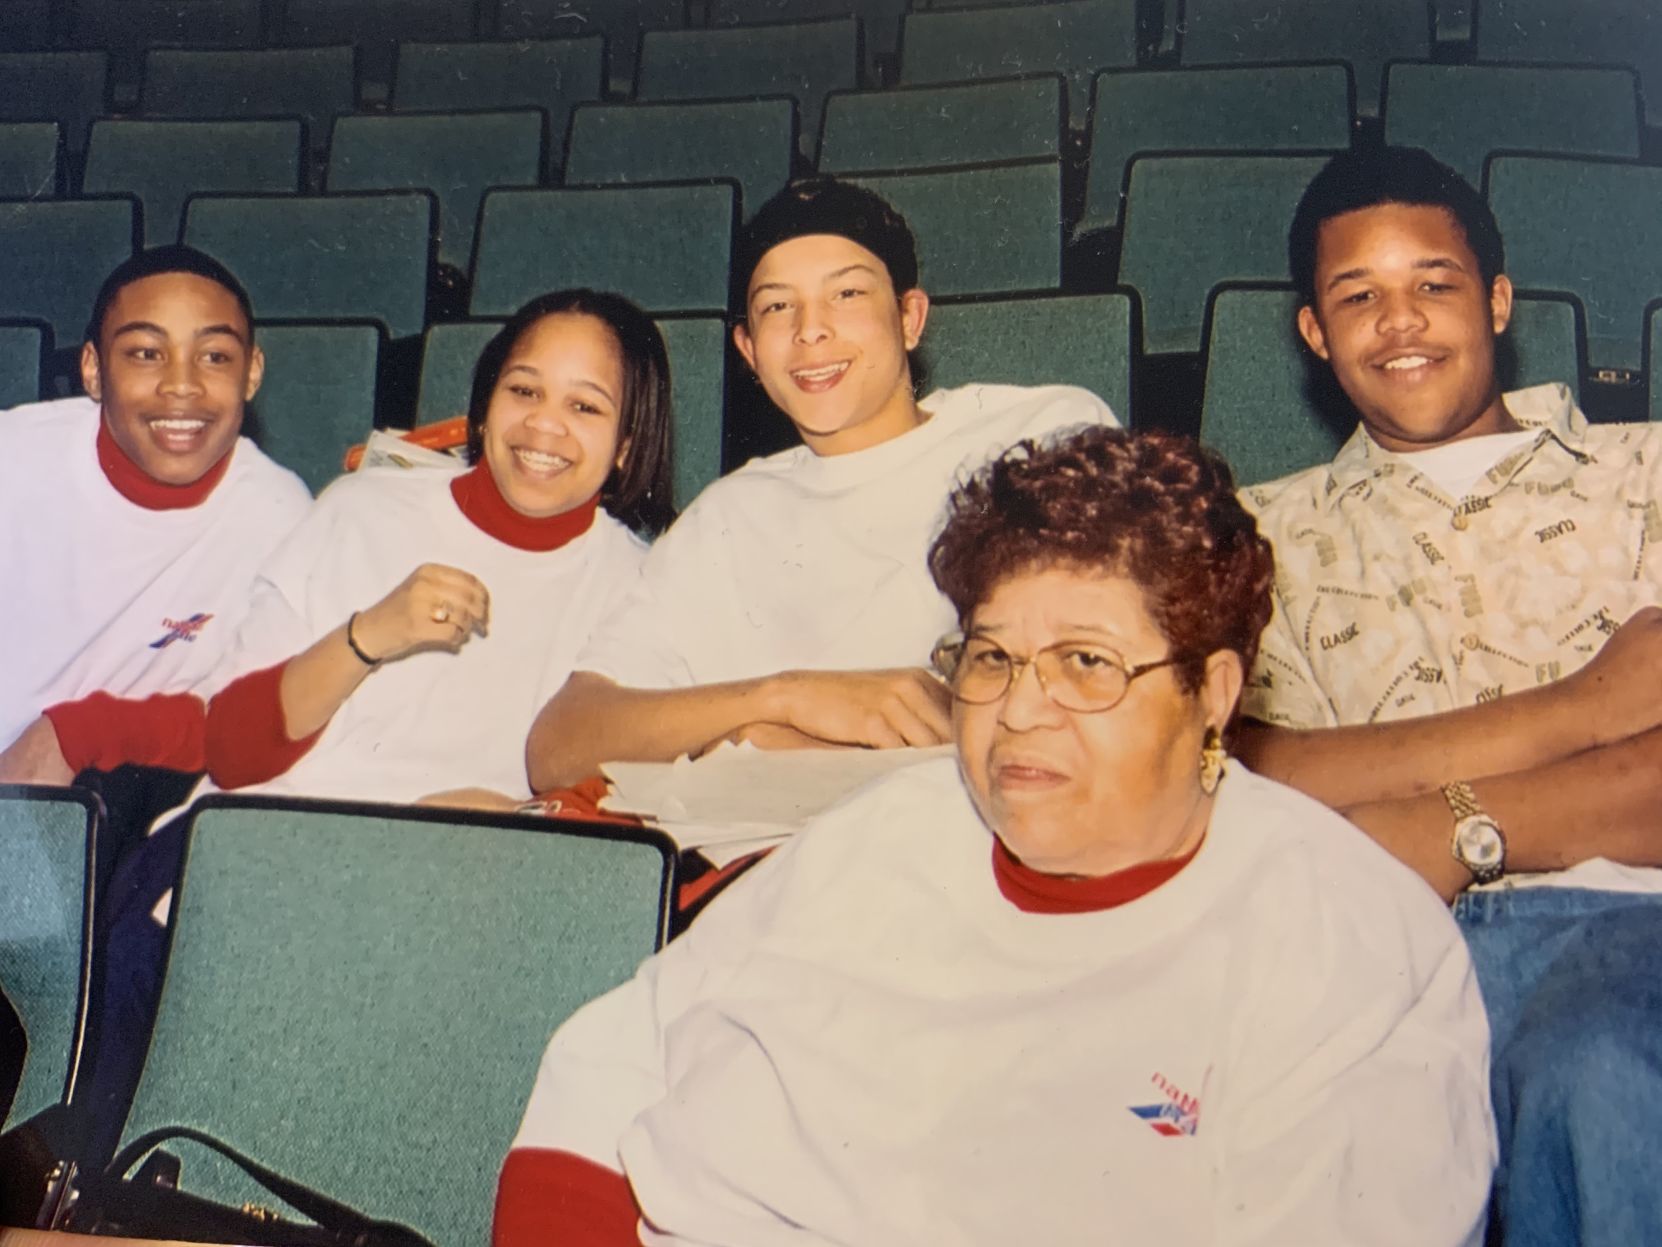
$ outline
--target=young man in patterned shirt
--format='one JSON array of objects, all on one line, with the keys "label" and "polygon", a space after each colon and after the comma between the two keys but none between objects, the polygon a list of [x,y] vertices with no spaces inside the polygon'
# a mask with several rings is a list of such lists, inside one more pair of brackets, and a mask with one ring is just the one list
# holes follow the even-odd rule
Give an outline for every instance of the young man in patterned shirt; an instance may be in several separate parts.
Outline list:
[{"label": "young man in patterned shirt", "polygon": [[1502,393],[1494,357],[1513,303],[1498,226],[1479,193],[1423,151],[1390,148],[1336,156],[1305,191],[1288,237],[1302,339],[1330,367],[1360,416],[1360,427],[1331,463],[1244,492],[1277,552],[1276,607],[1245,695],[1241,751],[1250,765],[1338,807],[1455,903],[1477,968],[1493,1031],[1493,1086],[1503,1148],[1495,1208],[1509,1244],[1662,1242],[1662,1188],[1651,1171],[1662,1105],[1662,980],[1652,962],[1662,937],[1662,601],[1662,427],[1589,426],[1564,385]]}]

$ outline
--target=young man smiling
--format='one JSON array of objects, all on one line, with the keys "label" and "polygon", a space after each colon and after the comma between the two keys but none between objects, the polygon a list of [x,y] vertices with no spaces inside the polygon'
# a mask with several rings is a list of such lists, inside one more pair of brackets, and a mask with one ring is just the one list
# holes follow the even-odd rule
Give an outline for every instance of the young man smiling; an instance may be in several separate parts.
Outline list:
[{"label": "young man smiling", "polygon": [[1496,1210],[1509,1247],[1580,1242],[1584,1247],[1662,1241],[1662,1190],[1653,1173],[1662,1095],[1662,983],[1654,962],[1662,930],[1662,611],[1662,564],[1652,550],[1662,531],[1662,428],[1589,425],[1561,384],[1502,394],[1495,353],[1513,304],[1499,229],[1480,194],[1421,150],[1390,149],[1337,156],[1305,191],[1288,238],[1303,340],[1330,365],[1362,423],[1332,463],[1244,492],[1277,552],[1276,606],[1245,694],[1241,751],[1252,766],[1339,807],[1451,899],[1473,955],[1493,1032],[1493,1089],[1502,1143]]},{"label": "young man smiling", "polygon": [[0,620],[0,778],[66,783],[85,765],[106,769],[129,759],[128,732],[144,736],[149,761],[167,751],[151,734],[178,730],[182,720],[157,719],[130,700],[194,689],[214,669],[246,605],[254,571],[310,504],[304,484],[240,437],[245,406],[259,387],[264,368],[247,295],[223,265],[187,247],[165,247],[137,254],[111,272],[96,298],[80,360],[86,396],[31,405],[0,414],[0,530],[5,532],[5,564],[19,606]]},{"label": "young man smiling", "polygon": [[1020,440],[1084,423],[1114,423],[1106,406],[1089,392],[1067,387],[966,386],[916,400],[909,354],[922,338],[928,313],[910,230],[889,205],[870,192],[826,177],[794,184],[764,206],[742,232],[735,258],[736,346],[804,445],[748,464],[706,490],[649,553],[642,589],[595,635],[572,677],[534,724],[526,753],[532,786],[538,790],[581,782],[610,760],[669,760],[733,737],[768,747],[935,745],[949,732],[946,691],[925,668],[932,644],[952,623],[951,609],[929,582],[924,553],[957,475]]}]

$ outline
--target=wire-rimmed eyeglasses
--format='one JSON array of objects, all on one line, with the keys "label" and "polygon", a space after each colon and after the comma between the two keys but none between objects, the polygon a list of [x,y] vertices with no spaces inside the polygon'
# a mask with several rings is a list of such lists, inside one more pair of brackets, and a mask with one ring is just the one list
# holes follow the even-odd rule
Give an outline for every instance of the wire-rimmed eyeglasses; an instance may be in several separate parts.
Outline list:
[{"label": "wire-rimmed eyeglasses", "polygon": [[953,697],[970,705],[987,705],[1002,698],[1029,664],[1033,665],[1040,687],[1057,706],[1076,713],[1095,713],[1110,710],[1123,700],[1133,679],[1180,661],[1176,655],[1143,664],[1129,665],[1113,650],[1079,641],[1063,641],[1043,648],[1027,658],[1013,656],[989,640],[952,634],[939,641],[930,655],[933,666],[950,687]]}]

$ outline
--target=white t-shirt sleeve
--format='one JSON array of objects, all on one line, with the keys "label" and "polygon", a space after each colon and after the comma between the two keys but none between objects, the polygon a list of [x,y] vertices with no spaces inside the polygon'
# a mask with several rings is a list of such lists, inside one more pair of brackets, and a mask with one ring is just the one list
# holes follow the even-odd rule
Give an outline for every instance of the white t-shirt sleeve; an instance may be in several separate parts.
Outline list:
[{"label": "white t-shirt sleeve", "polygon": [[251,587],[249,609],[239,627],[235,643],[226,658],[197,692],[207,698],[240,676],[279,663],[305,650],[328,629],[319,631],[307,617],[308,583],[325,563],[337,529],[337,508],[321,498],[264,562]]},{"label": "white t-shirt sleeve", "polygon": [[1476,1247],[1481,1244],[1496,1148],[1489,1098],[1487,1025],[1466,948],[1450,922],[1438,954],[1424,945],[1410,953],[1391,945],[1390,932],[1338,931],[1348,920],[1320,914],[1305,936],[1352,950],[1345,958],[1322,959],[1294,985],[1281,978],[1258,998],[1231,1082],[1225,1137],[1217,1145],[1216,1242],[1224,1247],[1280,1247],[1291,1242]]},{"label": "white t-shirt sleeve", "polygon": [[1037,412],[1024,436],[1043,437],[1050,433],[1087,425],[1102,425],[1118,427],[1120,422],[1104,400],[1089,390],[1072,386],[1050,386],[1042,391],[1050,400]]},{"label": "white t-shirt sleeve", "polygon": [[513,1149],[548,1149],[574,1153],[615,1171],[621,1171],[617,1143],[637,1115],[666,1093],[665,1063],[653,1003],[653,974],[651,961],[632,980],[577,1010],[556,1032],[545,1050]]},{"label": "white t-shirt sleeve", "polygon": [[568,1151],[620,1171],[619,1143],[638,1116],[667,1097],[669,1086],[665,1031],[700,1000],[715,995],[760,937],[780,888],[781,850],[736,883],[693,929],[645,961],[631,980],[577,1010],[556,1031],[546,1049],[513,1147]]},{"label": "white t-shirt sleeve", "polygon": [[710,541],[707,509],[693,505],[648,551],[638,579],[596,629],[575,662],[573,670],[592,672],[627,688],[663,689],[687,687],[698,683],[689,653],[699,637],[724,626],[723,606],[732,595],[731,579],[725,569],[719,543]]}]

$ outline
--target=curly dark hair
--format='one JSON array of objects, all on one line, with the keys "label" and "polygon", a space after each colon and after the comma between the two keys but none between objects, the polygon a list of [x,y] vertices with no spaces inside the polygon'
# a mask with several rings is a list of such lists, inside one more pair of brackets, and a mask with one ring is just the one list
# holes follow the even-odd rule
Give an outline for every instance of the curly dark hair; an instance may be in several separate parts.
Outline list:
[{"label": "curly dark hair", "polygon": [[1200,687],[1208,654],[1233,649],[1249,672],[1270,613],[1274,570],[1271,546],[1237,497],[1226,460],[1186,436],[1093,426],[1043,442],[1023,440],[953,491],[945,525],[931,547],[929,565],[936,584],[951,602],[963,627],[1000,582],[1019,574],[1059,566],[1128,578],[1142,588],[1150,615],[1170,644],[1180,685],[1191,694]]}]

